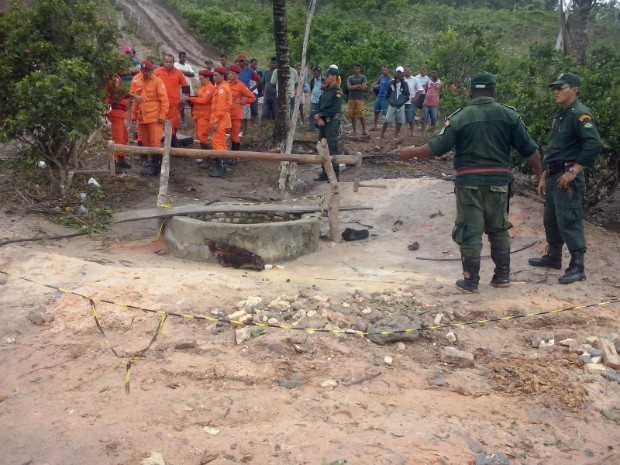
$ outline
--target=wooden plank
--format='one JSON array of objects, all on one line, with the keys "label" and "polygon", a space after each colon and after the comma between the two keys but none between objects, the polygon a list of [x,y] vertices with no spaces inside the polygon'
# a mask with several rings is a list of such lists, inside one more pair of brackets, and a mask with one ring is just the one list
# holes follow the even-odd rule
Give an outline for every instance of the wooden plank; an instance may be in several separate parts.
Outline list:
[{"label": "wooden plank", "polygon": [[[293,205],[267,204],[253,205],[231,204],[211,204],[209,205],[192,205],[178,206],[165,209],[157,208],[153,208],[120,212],[113,215],[111,219],[112,223],[118,223],[176,216],[186,216],[220,212],[232,213],[237,212],[272,212],[295,213],[311,213],[321,211],[322,207],[318,205],[309,206]],[[358,207],[348,206],[338,208],[342,211],[372,210],[374,207],[362,206]]]}]

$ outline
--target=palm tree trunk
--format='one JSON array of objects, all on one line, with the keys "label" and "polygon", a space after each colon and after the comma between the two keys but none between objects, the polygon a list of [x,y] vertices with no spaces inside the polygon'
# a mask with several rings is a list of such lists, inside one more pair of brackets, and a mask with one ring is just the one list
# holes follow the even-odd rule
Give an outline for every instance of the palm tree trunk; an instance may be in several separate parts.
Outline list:
[{"label": "palm tree trunk", "polygon": [[288,85],[290,77],[289,64],[289,48],[287,32],[286,5],[286,0],[273,0],[274,31],[276,56],[278,60],[278,85],[278,118],[275,125],[274,132],[274,142],[279,143],[285,140],[288,132],[289,125],[288,110],[289,106],[288,97]]}]

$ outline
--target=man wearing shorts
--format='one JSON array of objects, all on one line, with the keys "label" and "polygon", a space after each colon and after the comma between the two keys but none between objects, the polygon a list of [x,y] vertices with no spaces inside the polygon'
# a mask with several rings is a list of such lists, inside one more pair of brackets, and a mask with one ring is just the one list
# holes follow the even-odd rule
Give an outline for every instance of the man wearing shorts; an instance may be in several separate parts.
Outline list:
[{"label": "man wearing shorts", "polygon": [[347,88],[349,92],[348,113],[351,120],[353,130],[353,134],[356,134],[356,120],[359,119],[361,124],[362,131],[362,135],[366,136],[365,112],[364,101],[365,90],[367,86],[367,78],[361,74],[361,65],[356,63],[353,67],[353,75],[349,76],[347,80]]},{"label": "man wearing shorts", "polygon": [[407,84],[403,79],[403,74],[404,70],[402,66],[397,66],[394,79],[389,84],[386,95],[388,103],[388,108],[381,132],[381,139],[383,139],[389,123],[394,123],[395,127],[395,133],[394,137],[397,139],[402,125],[406,121],[405,114],[405,104],[410,101],[410,94]]}]

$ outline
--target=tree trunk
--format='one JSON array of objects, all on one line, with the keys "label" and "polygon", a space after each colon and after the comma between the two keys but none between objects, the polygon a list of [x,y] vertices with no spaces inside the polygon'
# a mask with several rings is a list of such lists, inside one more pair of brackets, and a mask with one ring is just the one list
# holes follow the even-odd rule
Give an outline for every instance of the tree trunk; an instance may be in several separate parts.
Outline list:
[{"label": "tree trunk", "polygon": [[[296,130],[297,116],[298,118],[300,100],[303,96],[303,89],[306,77],[305,73],[306,67],[306,53],[308,45],[310,30],[316,6],[317,0],[311,0],[305,31],[303,45],[302,44],[301,76],[298,76],[298,88],[295,97],[295,101],[294,108],[290,123],[290,127],[283,153],[290,154],[292,151],[292,147]],[[298,182],[296,168],[296,163],[292,162],[282,162],[280,167],[279,188],[283,192],[287,187],[294,189]]]},{"label": "tree trunk", "polygon": [[576,63],[582,66],[586,64],[586,59],[588,40],[588,26],[590,13],[596,2],[596,0],[574,0],[575,13],[573,14],[574,20],[572,39],[570,45],[570,55],[575,59]]},{"label": "tree trunk", "polygon": [[289,64],[289,47],[287,33],[286,4],[286,0],[273,0],[273,6],[274,28],[276,56],[278,61],[278,70],[277,74],[278,78],[278,118],[275,125],[274,132],[274,141],[279,144],[284,141],[288,132],[289,124],[288,112],[289,107],[288,96],[288,85],[290,77]]}]

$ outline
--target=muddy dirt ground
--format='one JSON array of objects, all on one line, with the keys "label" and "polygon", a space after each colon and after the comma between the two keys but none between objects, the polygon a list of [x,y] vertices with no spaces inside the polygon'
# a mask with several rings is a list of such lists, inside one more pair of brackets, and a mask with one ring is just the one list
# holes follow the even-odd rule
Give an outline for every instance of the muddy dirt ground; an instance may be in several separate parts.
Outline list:
[{"label": "muddy dirt ground", "polygon": [[[458,250],[450,237],[455,210],[450,160],[415,160],[407,164],[390,161],[384,154],[402,145],[423,143],[424,137],[377,140],[374,134],[367,140],[344,134],[344,150],[364,155],[363,188],[353,193],[351,169],[342,172],[342,205],[373,207],[341,214],[340,228],[369,229],[368,240],[330,243],[324,219],[319,251],[261,272],[223,268],[217,264],[179,260],[168,253],[156,220],[112,225],[105,234],[60,240],[13,243],[0,247],[0,285],[0,463],[8,465],[158,464],[177,465],[271,464],[454,465],[473,464],[492,454],[505,454],[507,463],[529,465],[620,465],[620,383],[584,371],[577,355],[559,342],[571,338],[583,345],[591,336],[615,339],[620,333],[619,304],[595,305],[620,297],[618,233],[588,223],[587,281],[567,286],[556,284],[560,271],[529,268],[527,258],[543,253],[542,203],[525,189],[511,202],[512,250],[535,244],[512,256],[512,287],[500,290],[489,286],[493,263],[483,260],[480,294],[462,295],[453,284],[461,274]],[[228,179],[212,179],[190,159],[174,159],[169,186],[174,205],[216,202],[285,202],[297,197],[328,193],[326,184],[314,184],[315,167],[299,166],[303,186],[289,197],[277,190],[278,163],[243,162],[231,168]],[[53,222],[65,207],[76,207],[76,199],[63,203],[45,196],[43,187],[29,191],[6,187],[11,165],[6,159],[2,165],[1,241],[66,234],[74,231]],[[155,206],[159,181],[140,177],[140,162],[132,157],[133,168],[113,179],[99,176],[109,206],[122,211]],[[129,396],[125,391],[127,361],[150,342],[161,316],[123,305],[220,319],[246,309],[247,318],[293,329],[242,328],[215,321],[169,317],[154,343],[131,368]],[[339,333],[308,333],[300,327],[365,330],[385,317],[404,317],[424,327],[401,340],[379,345],[364,337]],[[474,367],[461,367],[441,361],[441,351],[449,345],[474,355]],[[461,323],[554,310],[566,311],[479,325]],[[300,130],[294,152],[311,151],[315,135]],[[95,308],[108,342],[98,330],[89,302],[76,293],[121,304],[96,303]],[[554,337],[552,347],[533,348],[531,340]],[[102,163],[102,151],[94,150],[84,164]],[[243,144],[259,143],[261,131],[247,133]],[[88,189],[85,178],[77,179],[75,193]],[[209,50],[196,48],[189,55],[211,56]],[[172,50],[191,46],[170,44]],[[408,250],[415,241],[420,249]]]}]

